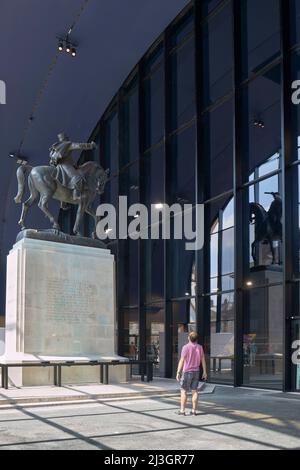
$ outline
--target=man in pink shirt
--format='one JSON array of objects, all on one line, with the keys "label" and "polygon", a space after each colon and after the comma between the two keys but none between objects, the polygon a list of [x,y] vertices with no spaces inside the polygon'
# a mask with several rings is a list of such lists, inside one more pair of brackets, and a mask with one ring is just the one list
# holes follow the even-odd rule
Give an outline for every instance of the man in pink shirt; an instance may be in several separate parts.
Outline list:
[{"label": "man in pink shirt", "polygon": [[198,344],[198,334],[192,331],[189,335],[189,343],[182,348],[181,357],[178,366],[176,379],[181,384],[181,408],[178,414],[181,415],[185,415],[185,410],[187,402],[187,394],[191,389],[192,393],[192,410],[190,414],[195,416],[197,414],[198,400],[198,389],[200,369],[200,364],[202,364],[203,370],[202,380],[207,380],[207,371],[204,351],[202,346]]}]

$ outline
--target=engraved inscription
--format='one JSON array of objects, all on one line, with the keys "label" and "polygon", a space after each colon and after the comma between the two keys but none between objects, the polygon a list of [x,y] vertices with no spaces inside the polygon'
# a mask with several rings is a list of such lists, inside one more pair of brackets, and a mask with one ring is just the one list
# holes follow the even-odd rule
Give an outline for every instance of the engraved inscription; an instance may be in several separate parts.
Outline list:
[{"label": "engraved inscription", "polygon": [[66,279],[49,278],[47,282],[47,299],[46,306],[48,318],[56,322],[81,323],[92,323],[96,321],[97,295],[97,286],[87,281],[73,281]]}]

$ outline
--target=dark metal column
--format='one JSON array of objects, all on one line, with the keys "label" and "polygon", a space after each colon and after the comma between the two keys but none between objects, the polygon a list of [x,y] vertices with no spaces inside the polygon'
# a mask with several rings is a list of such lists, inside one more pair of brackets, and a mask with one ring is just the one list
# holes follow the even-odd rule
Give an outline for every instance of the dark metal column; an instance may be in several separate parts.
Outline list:
[{"label": "dark metal column", "polygon": [[[171,128],[171,119],[172,107],[171,102],[172,98],[171,93],[172,78],[171,74],[170,55],[170,31],[168,28],[164,34],[164,81],[165,103],[164,143],[164,157],[165,185],[164,191],[166,204],[170,204],[170,197],[169,188],[171,187],[170,170],[172,163],[169,136]],[[164,240],[164,286],[165,320],[165,376],[170,379],[173,375],[173,320],[172,305],[170,301],[171,296],[170,275],[171,269],[170,248],[171,240]]]},{"label": "dark metal column", "polygon": [[[196,170],[195,174],[196,180],[196,204],[203,204],[206,198],[206,187],[207,165],[203,150],[203,129],[201,112],[203,108],[203,54],[202,27],[201,23],[203,19],[202,8],[202,0],[194,0],[195,42],[195,62],[196,84],[196,165]],[[205,243],[204,248],[196,253],[196,278],[197,288],[196,293],[197,331],[199,335],[199,342],[204,345],[206,355],[210,355],[210,297],[204,295],[210,291],[210,262],[209,245],[210,235],[209,220],[206,210],[205,221],[204,219]]]},{"label": "dark metal column", "polygon": [[292,368],[291,357],[292,353],[291,344],[292,340],[291,335],[291,318],[294,314],[293,309],[292,287],[291,282],[293,278],[293,259],[299,258],[295,254],[299,252],[299,235],[295,238],[293,233],[295,229],[294,224],[298,217],[297,213],[298,209],[294,200],[293,193],[295,182],[293,175],[294,168],[291,166],[293,157],[292,152],[291,94],[291,85],[292,81],[291,72],[290,39],[290,19],[289,2],[285,0],[281,0],[281,28],[282,34],[281,38],[282,66],[281,112],[283,176],[282,174],[283,198],[283,219],[284,223],[283,232],[283,252],[284,274],[284,305],[283,330],[284,334],[283,341],[283,353],[284,357],[283,370],[283,391],[290,391],[292,387]]},{"label": "dark metal column", "polygon": [[241,91],[240,87],[241,79],[242,55],[241,44],[241,9],[240,0],[233,0],[233,26],[234,48],[234,113],[233,117],[234,123],[234,189],[235,211],[235,233],[234,237],[235,255],[235,357],[234,380],[234,387],[241,386],[243,382],[243,287],[245,267],[244,233],[245,229],[245,218],[243,208],[243,192],[241,188],[243,181],[243,171],[241,147]]},{"label": "dark metal column", "polygon": [[[123,357],[125,352],[124,341],[125,337],[124,332],[124,317],[122,309],[123,293],[123,274],[125,271],[124,267],[125,259],[125,250],[124,250],[126,241],[119,239],[118,235],[117,236],[117,257],[115,266],[116,272],[115,271],[116,285],[116,298],[117,303],[116,307],[117,311],[117,340],[118,354]],[[119,171],[122,165],[122,158],[124,154],[124,138],[125,134],[123,114],[122,115],[123,90],[121,89],[118,94],[117,104],[118,108],[118,195],[120,195],[120,173]],[[119,233],[119,221],[117,216],[117,233]]]},{"label": "dark metal column", "polygon": [[[142,182],[142,164],[141,159],[142,159],[145,146],[145,99],[143,81],[144,71],[144,65],[143,60],[139,63],[138,70],[139,103],[139,200],[142,204],[144,201],[144,190],[141,186]],[[146,323],[145,310],[143,307],[143,300],[142,296],[144,279],[143,278],[143,256],[142,251],[143,247],[141,238],[137,242],[139,247],[138,251],[139,263],[139,275],[138,277],[139,281],[138,285],[139,289],[138,296],[139,314],[139,360],[146,360]]]}]

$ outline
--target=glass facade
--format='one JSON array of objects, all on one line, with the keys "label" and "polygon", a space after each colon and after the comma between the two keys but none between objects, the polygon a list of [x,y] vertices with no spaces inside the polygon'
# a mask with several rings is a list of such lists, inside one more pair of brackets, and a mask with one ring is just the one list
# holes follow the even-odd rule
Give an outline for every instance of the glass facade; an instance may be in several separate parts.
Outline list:
[{"label": "glass facade", "polygon": [[[211,382],[290,390],[300,390],[300,367],[292,364],[292,342],[299,339],[300,223],[300,107],[291,103],[291,82],[300,78],[300,38],[299,34],[300,0],[194,0],[172,23],[141,60],[117,94],[90,138],[100,142],[100,152],[81,157],[99,159],[102,166],[111,170],[111,177],[101,201],[117,204],[117,195],[126,195],[130,203],[141,202],[148,206],[152,204],[205,204],[205,245],[200,252],[185,251],[184,240],[120,240],[109,244],[117,260],[118,343],[119,355],[154,359],[156,375],[174,377],[181,348],[190,330],[198,330],[208,358]],[[86,223],[86,235],[91,227]]]}]

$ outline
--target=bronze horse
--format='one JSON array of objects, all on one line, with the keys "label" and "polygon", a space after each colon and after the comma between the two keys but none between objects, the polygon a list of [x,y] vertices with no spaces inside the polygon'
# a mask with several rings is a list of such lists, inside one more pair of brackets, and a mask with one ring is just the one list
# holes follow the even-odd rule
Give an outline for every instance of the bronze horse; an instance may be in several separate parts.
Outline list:
[{"label": "bronze horse", "polygon": [[22,204],[22,212],[19,224],[24,231],[25,227],[25,221],[29,208],[39,200],[38,205],[41,210],[49,219],[54,229],[60,230],[58,222],[54,216],[50,212],[48,206],[50,199],[55,199],[61,202],[68,204],[78,205],[77,215],[73,231],[75,235],[81,235],[80,230],[80,226],[84,213],[91,215],[95,223],[95,230],[92,236],[96,239],[96,230],[97,220],[96,213],[91,206],[97,195],[103,194],[108,178],[109,170],[105,170],[98,164],[94,162],[87,162],[78,168],[78,174],[84,182],[82,191],[79,199],[74,199],[74,195],[72,190],[65,187],[56,179],[57,173],[57,168],[53,166],[42,166],[32,167],[26,164],[19,167],[17,171],[18,187],[18,192],[15,198],[15,203],[21,203],[25,189],[25,177],[28,173],[28,184],[30,192],[30,197]]},{"label": "bronze horse", "polygon": [[273,241],[282,241],[282,200],[279,193],[272,193],[274,192],[265,194],[272,194],[274,200],[272,203],[268,212],[264,209],[262,205],[258,203],[250,203],[250,222],[255,221],[255,239],[252,245],[252,257],[256,266],[258,263],[257,249],[260,243],[269,244],[272,255],[272,264],[276,264],[275,253],[273,245]]}]

